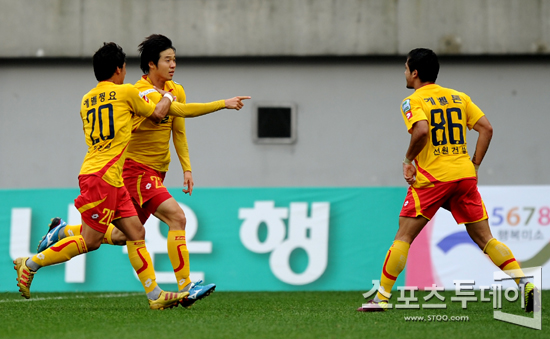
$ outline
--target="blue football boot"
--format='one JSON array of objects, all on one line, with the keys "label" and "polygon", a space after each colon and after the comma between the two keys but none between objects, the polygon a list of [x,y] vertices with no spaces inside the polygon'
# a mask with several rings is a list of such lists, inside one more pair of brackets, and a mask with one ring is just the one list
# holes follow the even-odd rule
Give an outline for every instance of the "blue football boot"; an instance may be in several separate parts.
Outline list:
[{"label": "blue football boot", "polygon": [[186,308],[190,308],[195,302],[204,298],[208,296],[215,291],[216,285],[212,284],[204,285],[205,286],[200,285],[203,281],[201,280],[196,283],[192,283],[191,287],[188,291],[189,295],[186,299],[182,300],[181,305]]},{"label": "blue football boot", "polygon": [[47,249],[60,240],[59,236],[60,230],[68,224],[60,218],[56,217],[56,218],[51,219],[51,223],[49,225],[49,231],[40,241],[37,248],[37,254]]}]

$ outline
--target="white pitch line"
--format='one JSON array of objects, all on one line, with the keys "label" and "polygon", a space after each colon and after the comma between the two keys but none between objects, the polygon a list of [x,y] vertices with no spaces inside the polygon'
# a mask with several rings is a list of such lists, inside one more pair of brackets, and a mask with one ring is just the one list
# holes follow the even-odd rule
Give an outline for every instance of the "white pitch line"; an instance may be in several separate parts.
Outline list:
[{"label": "white pitch line", "polygon": [[24,302],[41,301],[54,300],[75,299],[98,298],[113,298],[126,297],[140,295],[143,293],[125,293],[123,294],[105,294],[89,296],[87,295],[78,295],[67,297],[49,297],[43,298],[21,299],[8,299],[0,300],[0,303],[11,302]]}]

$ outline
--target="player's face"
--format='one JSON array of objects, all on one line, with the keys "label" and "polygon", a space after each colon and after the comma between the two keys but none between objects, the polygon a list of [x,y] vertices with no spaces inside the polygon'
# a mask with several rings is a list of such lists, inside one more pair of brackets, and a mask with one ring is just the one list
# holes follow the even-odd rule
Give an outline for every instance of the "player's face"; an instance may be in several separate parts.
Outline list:
[{"label": "player's face", "polygon": [[124,81],[126,74],[126,63],[124,63],[123,66],[121,74],[122,79],[122,83],[124,83]]},{"label": "player's face", "polygon": [[414,88],[412,82],[412,78],[410,70],[408,64],[408,59],[407,62],[405,64],[405,72],[404,72],[406,80],[406,86],[409,90],[410,89]]},{"label": "player's face", "polygon": [[[124,63],[122,68],[121,69],[120,68],[117,67],[117,71],[114,75],[114,81],[112,81],[116,84],[123,84],[125,79],[126,73],[126,63]],[[119,68],[120,72],[119,71],[118,73]]]},{"label": "player's face", "polygon": [[168,81],[172,80],[175,72],[176,64],[176,58],[175,53],[173,49],[170,48],[160,53],[160,57],[158,62],[156,66],[156,71],[158,76],[162,78],[163,80]]}]

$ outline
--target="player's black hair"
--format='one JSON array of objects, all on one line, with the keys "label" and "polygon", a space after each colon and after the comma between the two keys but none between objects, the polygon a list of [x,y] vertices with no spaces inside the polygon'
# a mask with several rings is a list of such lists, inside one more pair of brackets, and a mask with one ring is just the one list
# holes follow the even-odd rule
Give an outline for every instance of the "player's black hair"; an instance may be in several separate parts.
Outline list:
[{"label": "player's black hair", "polygon": [[171,40],[165,36],[158,34],[153,34],[145,38],[143,42],[139,44],[138,49],[140,53],[140,67],[145,75],[149,73],[149,62],[151,61],[158,66],[158,62],[160,58],[160,53],[170,48],[176,51],[175,47],[172,44]]},{"label": "player's black hair", "polygon": [[120,46],[113,42],[105,43],[101,48],[97,50],[93,56],[93,64],[94,72],[95,76],[98,81],[103,81],[111,78],[116,71],[117,67],[122,69],[126,60],[126,55],[123,50]]},{"label": "player's black hair", "polygon": [[411,73],[415,70],[417,70],[419,79],[423,82],[435,82],[437,78],[440,66],[437,55],[433,51],[429,49],[423,48],[418,48],[410,51],[407,58],[407,64]]}]

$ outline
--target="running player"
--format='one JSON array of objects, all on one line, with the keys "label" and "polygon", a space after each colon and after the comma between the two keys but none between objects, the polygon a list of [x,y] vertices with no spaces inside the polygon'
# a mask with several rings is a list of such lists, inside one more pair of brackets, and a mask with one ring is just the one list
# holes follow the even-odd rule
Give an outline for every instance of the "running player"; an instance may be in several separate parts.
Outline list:
[{"label": "running player", "polygon": [[[123,184],[122,171],[132,130],[148,118],[155,124],[166,118],[173,95],[160,90],[164,97],[156,105],[140,97],[139,92],[133,85],[123,85],[126,73],[126,61],[123,49],[114,43],[106,43],[93,55],[93,67],[98,84],[82,98],[80,113],[83,123],[84,134],[88,150],[83,162],[79,176],[80,195],[75,200],[75,206],[82,215],[82,230],[79,235],[69,236],[30,258],[21,257],[14,260],[18,284],[23,297],[29,299],[32,280],[38,269],[70,260],[72,257],[98,249],[111,222],[126,235],[129,259],[146,292],[151,309],[164,309],[176,306],[186,298],[188,292],[181,293],[163,292],[157,284],[152,262],[144,241],[145,230],[138,217],[129,195]],[[133,119],[134,114],[140,117]]]},{"label": "running player", "polygon": [[[518,285],[524,285],[526,296],[526,312],[533,311],[534,285],[526,280],[511,250],[503,243],[494,238],[489,227],[487,213],[477,187],[477,171],[487,151],[492,137],[493,129],[485,115],[471,100],[466,94],[435,84],[439,69],[439,63],[436,54],[428,49],[414,49],[409,53],[405,66],[406,87],[416,91],[404,100],[401,106],[402,113],[406,127],[411,136],[410,143],[403,162],[403,173],[405,181],[410,185],[399,217],[399,227],[395,239],[386,256],[382,270],[380,286],[375,298],[357,310],[364,312],[383,311],[387,309],[392,288],[398,276],[405,267],[410,245],[441,206],[450,211],[458,224],[464,224],[469,235],[484,253],[488,255],[496,266],[503,270],[519,270],[515,280]],[[479,135],[472,160],[468,155],[466,137],[466,128],[476,130]]]},{"label": "running player", "polygon": [[[159,125],[146,121],[139,126],[132,134],[127,157],[123,171],[124,183],[129,192],[142,224],[153,214],[169,226],[167,241],[168,256],[172,264],[180,292],[190,292],[189,296],[182,305],[189,308],[195,301],[207,296],[215,290],[216,284],[201,285],[190,281],[189,253],[186,244],[185,231],[186,219],[183,211],[177,202],[168,192],[163,183],[170,161],[169,143],[171,134],[184,174],[184,192],[192,194],[193,182],[185,129],[185,121],[183,117],[195,117],[226,108],[240,110],[243,106],[242,101],[251,97],[243,96],[206,103],[186,103],[186,96],[183,87],[172,80],[176,66],[176,51],[170,39],[162,35],[154,35],[147,37],[139,46],[141,58],[140,67],[145,75],[135,84],[136,88],[153,102],[158,103],[163,96],[153,88],[161,88],[175,95],[176,99],[170,107],[170,114],[176,114],[181,117],[166,117]],[[44,247],[70,234],[80,234],[80,225],[66,225],[64,221],[55,217],[50,225],[50,230],[38,247]],[[117,245],[126,245],[126,236],[111,225],[106,233],[105,242]]]}]

